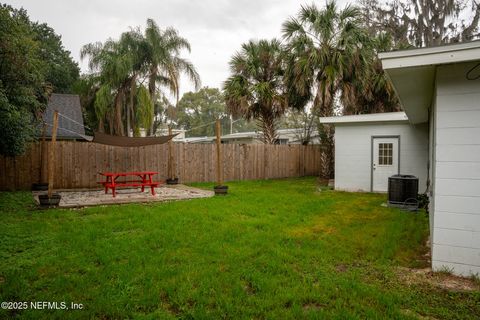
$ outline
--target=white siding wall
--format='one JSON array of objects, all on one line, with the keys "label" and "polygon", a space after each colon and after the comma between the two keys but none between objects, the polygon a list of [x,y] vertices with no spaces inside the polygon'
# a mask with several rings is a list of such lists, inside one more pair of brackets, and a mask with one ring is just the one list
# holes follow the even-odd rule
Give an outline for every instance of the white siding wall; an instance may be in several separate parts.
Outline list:
[{"label": "white siding wall", "polygon": [[370,123],[366,124],[337,124],[335,128],[335,189],[349,191],[371,191],[371,136],[381,136],[400,135],[400,174],[411,174],[419,177],[419,192],[425,192],[426,188],[428,153],[428,125],[424,124],[413,126],[407,123],[379,123],[375,124]]},{"label": "white siding wall", "polygon": [[[434,180],[436,169],[435,153],[436,135],[436,126],[435,122],[436,116],[436,99],[433,99],[432,105],[429,111],[429,151],[428,149],[429,157],[429,167],[428,178],[430,182],[428,193],[429,197],[429,230],[430,232],[429,243],[432,243],[434,228],[434,217],[435,219],[434,210],[434,205],[435,201],[434,197],[435,185],[435,178]],[[433,247],[431,244],[430,249],[430,253],[432,257],[433,251]]]},{"label": "white siding wall", "polygon": [[480,273],[480,80],[470,81],[466,80],[466,73],[475,64],[469,63],[440,66],[437,69],[437,79],[435,121],[435,161],[434,217],[432,259],[432,265],[435,270],[448,269],[453,269],[455,273],[465,275]]}]

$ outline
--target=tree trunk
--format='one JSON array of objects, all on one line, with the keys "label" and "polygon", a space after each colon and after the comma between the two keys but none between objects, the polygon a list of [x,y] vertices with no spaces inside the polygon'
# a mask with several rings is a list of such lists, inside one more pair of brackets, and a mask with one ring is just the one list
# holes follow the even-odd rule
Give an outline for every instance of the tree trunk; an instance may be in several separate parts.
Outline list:
[{"label": "tree trunk", "polygon": [[108,115],[109,129],[109,133],[112,135],[116,134],[114,132],[114,118],[113,111],[111,111],[111,113],[110,111]]},{"label": "tree trunk", "polygon": [[321,156],[322,164],[321,176],[324,178],[334,178],[334,128],[332,125],[328,125],[324,124],[321,129],[322,133],[320,134],[322,138],[321,143],[323,147]]},{"label": "tree trunk", "polygon": [[130,110],[131,118],[131,122],[132,136],[136,137],[139,136],[137,128],[136,119],[136,117],[133,106],[132,105]]},{"label": "tree trunk", "polygon": [[131,136],[132,127],[132,123],[134,123],[134,118],[133,120],[134,114],[134,103],[136,84],[136,75],[133,75],[131,80],[130,81],[130,92],[129,97],[130,103],[128,107],[127,105],[127,136]]},{"label": "tree trunk", "polygon": [[154,135],[153,128],[153,122],[152,120],[152,125],[147,128],[145,128],[146,136],[150,136]]},{"label": "tree trunk", "polygon": [[131,133],[130,116],[130,107],[128,104],[126,107],[126,123],[127,129],[126,136],[128,137],[132,136],[129,134]]},{"label": "tree trunk", "polygon": [[[148,86],[149,93],[152,100],[155,105],[156,82],[155,79],[158,71],[156,67],[155,67],[150,70],[150,72]],[[154,125],[155,119],[153,120],[151,125],[149,128],[145,128],[146,133],[147,137],[155,134],[154,129]],[[154,117],[155,118],[155,110],[154,112]]]},{"label": "tree trunk", "polygon": [[[334,128],[332,125],[324,124],[320,125],[319,132],[321,139],[321,143],[323,147],[322,155],[321,156],[322,160],[322,164],[321,177],[329,179],[334,177]],[[335,89],[332,84],[325,89],[330,91],[328,93],[322,92],[322,97],[316,101],[320,101],[319,110],[321,117],[328,117],[333,115],[334,101],[335,93]]]},{"label": "tree trunk", "polygon": [[272,114],[266,114],[261,116],[261,124],[263,136],[262,138],[264,143],[267,144],[275,144],[277,137],[275,125],[275,120]]},{"label": "tree trunk", "polygon": [[123,136],[124,134],[124,129],[122,115],[122,107],[123,93],[122,89],[120,89],[115,98],[115,114],[114,119],[115,117],[115,129],[114,131],[116,135]]},{"label": "tree trunk", "polygon": [[98,130],[100,133],[104,133],[105,131],[104,123],[104,119],[102,118],[103,119],[99,119],[98,122]]},{"label": "tree trunk", "polygon": [[158,71],[156,67],[150,69],[149,80],[148,84],[148,88],[151,98],[153,99],[156,89],[156,82],[155,80],[157,72]]}]

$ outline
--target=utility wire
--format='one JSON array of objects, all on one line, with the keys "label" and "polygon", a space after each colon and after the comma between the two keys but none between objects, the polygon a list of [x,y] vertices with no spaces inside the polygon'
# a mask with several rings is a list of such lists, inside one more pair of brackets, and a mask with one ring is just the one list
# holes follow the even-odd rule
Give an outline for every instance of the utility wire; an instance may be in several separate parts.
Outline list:
[{"label": "utility wire", "polygon": [[[466,74],[466,79],[469,80],[476,80],[480,79],[480,63],[478,63],[469,70]],[[473,73],[477,68],[478,70],[477,69],[478,74],[476,75],[472,75]]]},{"label": "utility wire", "polygon": [[210,125],[215,123],[217,121],[213,121],[213,122],[208,123],[195,127],[194,127],[190,129],[185,131],[186,132],[187,132],[200,128]]},{"label": "utility wire", "polygon": [[[73,119],[59,112],[58,111],[58,115],[62,116],[62,117],[71,121],[83,127],[92,131],[94,131],[94,130],[85,125],[80,123]],[[189,129],[184,132],[187,132],[200,128],[213,124],[217,121],[216,120],[211,122]],[[76,134],[81,136],[82,135],[78,133],[67,129],[65,128],[58,128],[60,129],[68,131]],[[242,119],[239,119],[232,121],[232,124],[237,122],[241,120]],[[46,123],[51,126],[53,125]],[[81,137],[85,138],[85,136],[83,136]]]},{"label": "utility wire", "polygon": [[76,121],[77,120],[72,119],[69,117],[59,112],[58,111],[58,115],[62,116],[62,117],[71,121],[89,130],[93,131],[92,129],[85,125]]},{"label": "utility wire", "polygon": [[[59,127],[56,129],[60,130],[64,130],[64,131],[72,133],[79,136],[88,141],[92,141],[92,137],[90,136],[83,135],[79,133],[65,128]],[[44,123],[47,125],[53,128],[53,125],[49,123]]]},{"label": "utility wire", "polygon": [[[213,124],[217,121],[215,119],[215,121],[204,124],[190,129],[185,131],[186,132],[187,132],[200,128]],[[240,119],[236,119],[238,120],[234,120],[232,123],[232,124],[236,122],[242,120]]]}]

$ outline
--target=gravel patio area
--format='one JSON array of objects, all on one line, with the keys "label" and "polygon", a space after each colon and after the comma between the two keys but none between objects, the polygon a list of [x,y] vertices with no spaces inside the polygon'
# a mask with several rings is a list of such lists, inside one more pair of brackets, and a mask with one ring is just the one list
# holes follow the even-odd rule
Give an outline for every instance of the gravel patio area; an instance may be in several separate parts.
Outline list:
[{"label": "gravel patio area", "polygon": [[[201,189],[178,184],[180,185],[164,185],[155,189],[156,195],[152,196],[149,188],[145,188],[145,192],[141,192],[141,188],[135,188],[117,189],[115,198],[112,197],[112,193],[105,194],[104,189],[92,190],[54,190],[61,195],[60,208],[69,208],[90,206],[114,204],[155,202],[159,201],[182,200],[200,198],[212,197],[215,192],[207,190]],[[34,191],[32,194],[37,204],[39,204],[38,195],[46,192],[44,191]]]}]

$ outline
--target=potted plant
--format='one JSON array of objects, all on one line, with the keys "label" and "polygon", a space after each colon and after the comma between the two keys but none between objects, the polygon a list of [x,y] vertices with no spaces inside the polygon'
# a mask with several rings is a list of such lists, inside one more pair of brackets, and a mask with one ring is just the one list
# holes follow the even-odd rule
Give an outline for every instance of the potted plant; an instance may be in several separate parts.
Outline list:
[{"label": "potted plant", "polygon": [[226,195],[228,192],[228,186],[224,185],[217,185],[213,187],[215,188],[214,189],[215,195]]},{"label": "potted plant", "polygon": [[52,193],[51,197],[50,195],[50,198],[48,194],[43,194],[39,195],[39,201],[41,206],[43,207],[47,207],[58,206],[61,199],[61,195],[58,193]]},{"label": "potted plant", "polygon": [[167,184],[170,185],[177,185],[178,183],[178,177],[174,178],[168,178],[166,181]]}]

